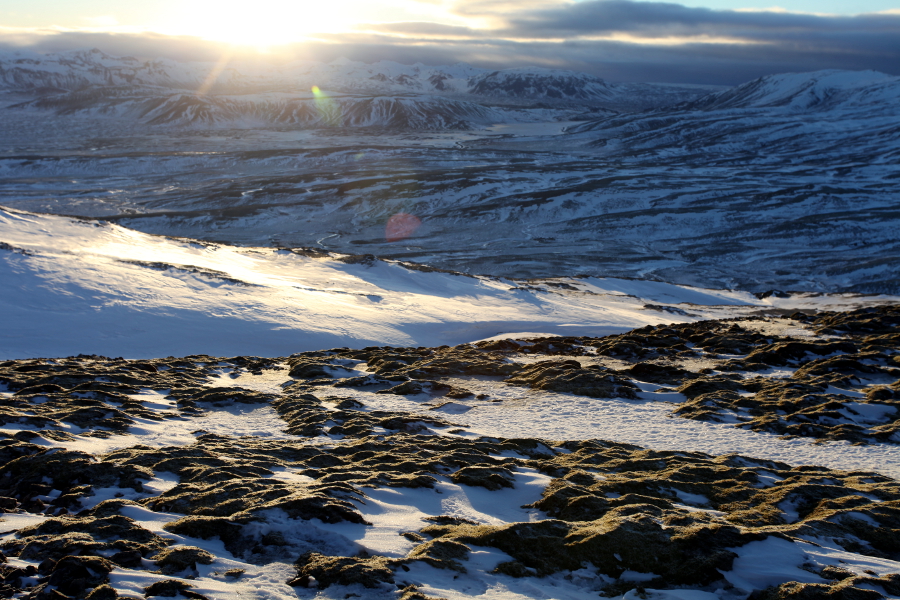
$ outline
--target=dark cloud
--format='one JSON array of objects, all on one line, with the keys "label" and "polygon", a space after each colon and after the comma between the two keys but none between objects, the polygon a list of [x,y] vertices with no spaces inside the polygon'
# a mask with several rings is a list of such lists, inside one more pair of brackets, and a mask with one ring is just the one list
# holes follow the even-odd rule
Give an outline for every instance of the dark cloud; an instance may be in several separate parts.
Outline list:
[{"label": "dark cloud", "polygon": [[[567,39],[624,34],[637,40],[650,40],[670,37],[686,39],[687,47],[670,46],[679,55],[683,50],[715,59],[721,55],[743,56],[753,61],[774,61],[773,69],[787,64],[823,68],[877,69],[896,73],[900,64],[900,14],[868,14],[852,16],[831,16],[776,12],[750,12],[686,7],[678,4],[657,2],[633,2],[626,0],[589,0],[584,2],[516,13],[507,18],[499,34],[506,38]],[[690,41],[703,43],[704,39],[729,40],[735,48],[729,48],[727,44],[711,44],[704,48],[691,48]]]},{"label": "dark cloud", "polygon": [[[549,60],[617,80],[647,80],[729,84],[776,72],[828,69],[877,70],[900,76],[900,14],[873,14],[850,16],[828,16],[779,12],[750,12],[687,7],[673,3],[614,0],[589,0],[577,3],[548,0],[533,0],[518,3],[515,11],[507,0],[464,0],[455,6],[460,15],[492,16],[497,22],[496,29],[476,31],[467,44],[431,40],[432,44],[483,57],[507,56],[512,62]],[[590,39],[615,35],[635,39],[635,43]],[[653,43],[665,38],[678,38],[683,43]],[[404,35],[415,36],[415,28],[406,27]],[[432,37],[430,30],[421,30],[422,39]]]},{"label": "dark cloud", "polygon": [[[430,23],[411,22],[367,25],[356,32],[318,36],[318,40],[284,47],[263,58],[251,49],[228,49],[224,45],[186,37],[69,32],[23,38],[0,34],[0,45],[26,47],[43,53],[96,46],[108,53],[146,58],[164,57],[181,60],[217,60],[226,52],[236,53],[236,58],[263,60],[306,59],[328,61],[342,57],[367,62],[383,60],[436,65],[466,62],[489,69],[531,65],[556,67],[587,72],[614,81],[647,81],[733,85],[767,74],[825,69],[876,70],[900,76],[900,15],[821,16],[789,13],[721,11],[664,3],[617,0],[589,0],[578,3],[537,0],[519,1],[515,11],[507,0],[468,0],[458,6],[459,13],[501,16],[494,29],[473,29]],[[624,34],[642,43],[590,38]],[[675,36],[685,43],[663,44],[653,40]],[[729,41],[705,44],[710,38]]]},{"label": "dark cloud", "polygon": [[307,49],[321,60],[330,60],[341,56],[362,61],[391,60],[408,64],[419,62],[435,65],[465,62],[478,66],[497,69],[520,66],[549,66],[587,72],[612,81],[643,81],[725,85],[736,85],[768,74],[829,69],[863,70],[869,69],[900,75],[900,53],[881,53],[877,50],[852,53],[841,47],[830,47],[826,40],[821,45],[761,44],[757,45],[689,43],[676,45],[640,44],[610,41],[575,40],[566,42],[527,41],[523,42],[489,38],[465,40],[407,39],[403,45],[385,36],[359,35],[351,37],[343,36],[343,43],[321,45]]},{"label": "dark cloud", "polygon": [[744,37],[754,39],[827,32],[844,32],[851,31],[896,33],[900,24],[900,15],[826,16],[783,12],[719,10],[687,7],[679,4],[656,2],[634,2],[626,0],[589,0],[584,2],[563,5],[526,12],[520,11],[507,18],[507,33],[543,37],[566,35],[606,34],[624,32],[639,36],[658,37],[671,35]]}]

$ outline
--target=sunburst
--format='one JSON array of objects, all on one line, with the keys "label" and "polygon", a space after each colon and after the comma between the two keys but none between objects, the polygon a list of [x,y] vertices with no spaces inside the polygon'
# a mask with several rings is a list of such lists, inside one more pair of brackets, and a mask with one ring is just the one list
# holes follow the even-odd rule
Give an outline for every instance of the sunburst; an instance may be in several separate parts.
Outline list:
[{"label": "sunburst", "polygon": [[347,0],[336,2],[312,2],[300,0],[254,0],[250,2],[231,0],[195,0],[185,4],[167,28],[173,33],[196,36],[211,40],[226,42],[237,45],[253,46],[262,49],[304,40],[316,33],[334,33],[349,30],[353,24],[354,6],[359,3],[355,0]]}]

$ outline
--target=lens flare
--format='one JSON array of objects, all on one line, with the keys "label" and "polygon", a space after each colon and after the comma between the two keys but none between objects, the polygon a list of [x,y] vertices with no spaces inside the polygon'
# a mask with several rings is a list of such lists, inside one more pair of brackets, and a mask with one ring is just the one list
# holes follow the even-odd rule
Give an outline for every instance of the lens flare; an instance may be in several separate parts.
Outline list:
[{"label": "lens flare", "polygon": [[342,109],[340,105],[332,99],[316,85],[313,85],[311,89],[314,97],[314,102],[321,124],[330,127],[339,127],[343,125],[343,118]]},{"label": "lens flare", "polygon": [[415,216],[407,213],[397,213],[388,220],[385,231],[385,237],[388,242],[393,242],[402,240],[412,236],[421,224],[421,220]]}]

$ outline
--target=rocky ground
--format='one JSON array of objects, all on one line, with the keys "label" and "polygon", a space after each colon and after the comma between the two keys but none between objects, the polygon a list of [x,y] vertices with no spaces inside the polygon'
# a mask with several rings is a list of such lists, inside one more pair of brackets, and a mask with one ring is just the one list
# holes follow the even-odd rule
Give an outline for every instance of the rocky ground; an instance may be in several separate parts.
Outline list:
[{"label": "rocky ground", "polygon": [[[483,568],[485,551],[499,557],[484,571],[498,580],[564,580],[594,596],[617,596],[633,590],[682,590],[721,597],[870,599],[900,597],[900,514],[900,482],[880,473],[800,465],[739,455],[651,449],[615,441],[487,437],[463,422],[480,406],[511,401],[497,390],[517,389],[637,403],[671,402],[671,415],[778,437],[819,438],[819,442],[890,447],[900,442],[900,306],[648,327],[615,336],[492,340],[453,347],[334,349],[279,358],[194,356],[134,361],[92,356],[0,362],[0,507],[9,526],[0,541],[0,598],[126,598],[140,581],[144,596],[213,597],[251,577],[253,565],[294,564],[282,582],[302,597],[349,597],[375,593],[408,600],[434,597],[421,571],[462,579]],[[381,491],[440,493],[450,485],[498,494],[521,487],[523,473],[547,484],[527,506],[530,521],[469,518],[453,511],[420,517],[417,527],[396,531],[403,552],[381,553],[363,541],[323,537],[330,527],[374,528],[370,510]],[[800,548],[828,548],[840,561],[801,559],[795,579],[757,581],[746,556],[750,548]],[[269,437],[203,430],[204,418],[244,407],[270,407],[285,431]],[[190,431],[190,443],[132,443],[141,431]],[[281,377],[276,391],[240,386],[243,376]],[[249,566],[226,570],[212,546]],[[379,399],[396,397],[412,402],[389,405]],[[316,524],[303,535],[292,534],[304,523]]]}]

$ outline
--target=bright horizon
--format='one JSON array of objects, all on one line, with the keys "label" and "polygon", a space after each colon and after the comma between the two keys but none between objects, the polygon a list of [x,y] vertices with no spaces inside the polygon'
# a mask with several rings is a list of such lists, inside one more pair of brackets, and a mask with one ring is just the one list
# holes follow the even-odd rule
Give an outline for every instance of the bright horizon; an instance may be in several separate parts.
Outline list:
[{"label": "bright horizon", "polygon": [[766,74],[827,69],[872,69],[900,75],[900,0],[866,0],[852,4],[838,0],[688,0],[678,3],[625,0],[392,0],[376,3],[359,0],[334,0],[314,3],[285,0],[257,0],[250,4],[233,0],[148,0],[140,4],[103,0],[68,1],[60,0],[0,0],[0,48],[29,49],[42,53],[96,47],[112,55],[219,61],[223,55],[270,56],[330,61],[340,57],[366,62],[391,60],[403,63],[450,64],[463,61],[480,67],[538,66],[583,71],[613,80],[666,81],[686,83],[735,84]]}]

